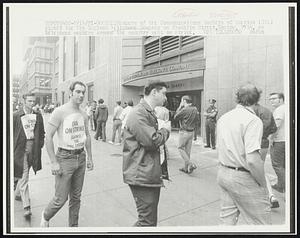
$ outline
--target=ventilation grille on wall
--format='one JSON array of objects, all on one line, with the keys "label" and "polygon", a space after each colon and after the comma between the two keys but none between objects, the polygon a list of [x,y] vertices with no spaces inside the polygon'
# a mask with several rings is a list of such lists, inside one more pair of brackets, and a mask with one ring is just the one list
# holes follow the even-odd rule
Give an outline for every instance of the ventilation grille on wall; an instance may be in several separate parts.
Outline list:
[{"label": "ventilation grille on wall", "polygon": [[162,54],[164,54],[171,51],[178,49],[179,49],[179,36],[166,36],[161,38],[162,50]]},{"label": "ventilation grille on wall", "polygon": [[181,42],[181,46],[184,47],[192,45],[199,43],[200,43],[203,38],[204,37],[198,36],[183,36]]},{"label": "ventilation grille on wall", "polygon": [[145,46],[145,59],[149,59],[154,57],[159,56],[159,41],[157,40],[153,42],[152,42]]}]

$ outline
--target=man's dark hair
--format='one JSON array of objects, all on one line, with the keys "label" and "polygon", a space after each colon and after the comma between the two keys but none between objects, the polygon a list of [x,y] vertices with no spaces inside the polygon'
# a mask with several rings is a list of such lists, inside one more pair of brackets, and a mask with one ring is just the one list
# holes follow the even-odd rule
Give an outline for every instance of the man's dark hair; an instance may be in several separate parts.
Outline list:
[{"label": "man's dark hair", "polygon": [[164,82],[158,81],[149,81],[147,85],[144,88],[144,95],[148,96],[153,89],[160,90],[164,87],[167,88],[167,86]]},{"label": "man's dark hair", "polygon": [[94,99],[93,102],[97,103]]},{"label": "man's dark hair", "polygon": [[275,93],[271,93],[270,96],[275,95],[277,95],[279,99],[283,99],[284,102],[284,94],[283,93],[279,93],[273,92]]},{"label": "man's dark hair", "polygon": [[119,105],[121,105],[121,101],[117,101],[117,103],[116,101],[117,105],[121,106]]},{"label": "man's dark hair", "polygon": [[192,103],[192,98],[188,95],[184,95],[182,98],[182,100],[185,100],[188,104]]},{"label": "man's dark hair", "polygon": [[25,94],[22,96],[25,101],[26,99],[26,98],[30,96],[35,97],[37,97],[32,93],[29,93]]},{"label": "man's dark hair", "polygon": [[104,100],[102,98],[98,100],[99,105],[100,104],[104,103]]},{"label": "man's dark hair", "polygon": [[211,99],[209,100],[213,103],[216,103],[216,100],[215,99]]},{"label": "man's dark hair", "polygon": [[237,103],[242,105],[245,106],[250,106],[256,104],[259,100],[261,91],[256,88],[253,84],[249,83],[245,85],[244,85],[237,89],[236,98]]},{"label": "man's dark hair", "polygon": [[131,100],[129,100],[127,104],[129,105],[127,106],[133,106],[133,101]]},{"label": "man's dark hair", "polygon": [[73,92],[75,88],[76,85],[78,84],[82,86],[86,89],[86,86],[83,82],[79,81],[75,81],[73,82],[72,82],[69,88],[71,92]]}]

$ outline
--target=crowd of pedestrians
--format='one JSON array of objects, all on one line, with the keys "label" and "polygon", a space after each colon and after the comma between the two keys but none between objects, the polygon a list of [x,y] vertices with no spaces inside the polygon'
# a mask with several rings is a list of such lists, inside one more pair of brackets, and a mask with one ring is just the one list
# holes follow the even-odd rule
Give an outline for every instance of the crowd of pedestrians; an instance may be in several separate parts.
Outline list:
[{"label": "crowd of pedestrians", "polygon": [[[167,84],[160,81],[150,81],[145,87],[139,103],[134,106],[132,99],[125,102],[117,101],[112,116],[112,136],[108,140],[106,132],[106,125],[109,118],[109,109],[102,98],[88,103],[82,108],[87,85],[79,81],[71,83],[69,101],[65,104],[47,108],[51,113],[45,130],[41,112],[46,113],[45,109],[35,104],[34,94],[23,95],[24,103],[13,113],[14,159],[14,180],[15,200],[23,201],[24,217],[31,217],[30,201],[28,187],[29,170],[32,166],[35,173],[41,169],[41,149],[45,144],[50,160],[52,173],[55,177],[55,193],[43,211],[41,217],[41,227],[48,227],[51,219],[64,205],[69,199],[69,227],[78,227],[81,194],[86,168],[90,170],[94,169],[90,131],[93,131],[95,140],[123,146],[123,165],[122,170],[124,183],[128,185],[136,205],[138,216],[134,226],[157,226],[160,190],[165,180],[169,180],[168,165],[169,153],[166,143],[171,134],[171,124],[166,103]],[[220,216],[222,223],[228,225],[236,225],[241,213],[245,219],[246,224],[270,224],[270,209],[281,206],[271,190],[274,189],[281,193],[285,193],[285,114],[284,95],[280,93],[272,93],[269,99],[274,109],[273,113],[258,103],[262,92],[249,82],[237,89],[236,98],[237,106],[219,117],[215,99],[209,99],[209,106],[204,113],[205,120],[206,148],[217,149],[220,164],[217,179],[220,190],[221,205]],[[200,113],[195,106],[190,95],[184,95],[173,118],[180,124],[178,144],[178,150],[184,165],[178,170],[190,175],[197,167],[191,160],[191,151],[196,131],[200,123]],[[269,149],[273,168],[277,176],[277,183],[272,186],[264,170],[264,162]],[[56,133],[58,138],[58,150],[54,151],[53,137]]]}]

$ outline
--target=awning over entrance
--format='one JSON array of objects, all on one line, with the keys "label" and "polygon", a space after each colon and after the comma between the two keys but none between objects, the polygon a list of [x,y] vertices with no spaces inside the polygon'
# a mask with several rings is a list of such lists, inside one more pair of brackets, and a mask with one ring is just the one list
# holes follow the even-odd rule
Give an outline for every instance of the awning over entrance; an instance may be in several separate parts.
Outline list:
[{"label": "awning over entrance", "polygon": [[154,80],[159,80],[164,82],[168,82],[186,79],[197,78],[202,78],[204,75],[205,63],[204,59],[200,61],[191,62],[158,67],[151,69],[147,69],[140,71],[134,73],[126,77],[123,84],[125,86],[144,86],[149,79]]}]

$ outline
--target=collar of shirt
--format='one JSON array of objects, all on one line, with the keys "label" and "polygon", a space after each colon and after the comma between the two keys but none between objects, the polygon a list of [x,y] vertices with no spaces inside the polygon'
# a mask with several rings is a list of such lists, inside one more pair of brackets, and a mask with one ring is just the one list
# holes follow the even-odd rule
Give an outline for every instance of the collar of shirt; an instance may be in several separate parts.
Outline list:
[{"label": "collar of shirt", "polygon": [[144,98],[144,99],[141,103],[145,105],[147,107],[145,108],[152,112],[154,112],[154,110],[151,106],[149,102]]},{"label": "collar of shirt", "polygon": [[244,106],[239,104],[235,107],[238,108],[243,108],[254,114],[256,114],[254,110],[253,109],[253,108],[246,106]]}]

